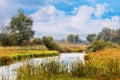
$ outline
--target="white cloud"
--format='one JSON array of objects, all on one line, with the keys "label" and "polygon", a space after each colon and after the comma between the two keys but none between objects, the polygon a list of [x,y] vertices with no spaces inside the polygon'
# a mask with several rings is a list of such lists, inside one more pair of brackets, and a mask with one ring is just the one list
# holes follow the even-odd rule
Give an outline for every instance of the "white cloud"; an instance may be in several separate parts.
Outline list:
[{"label": "white cloud", "polygon": [[[41,6],[35,5],[37,6],[29,7],[32,5],[27,5],[22,3],[18,0],[0,0],[0,16],[1,16],[8,14],[14,15],[19,8],[28,9],[32,8],[33,9],[40,9],[34,13],[31,14],[31,18],[32,17],[34,21],[33,28],[36,32],[36,34],[39,34],[38,37],[41,35],[52,35],[57,38],[61,36],[62,37],[66,36],[65,35],[73,33],[74,34],[86,34],[91,33],[98,32],[104,27],[114,28],[119,28],[120,24],[120,17],[118,16],[117,15],[110,18],[108,18],[102,19],[102,17],[108,10],[106,9],[108,5],[108,4],[105,3],[101,4],[97,4],[96,7],[93,7],[85,5],[80,6],[73,9],[73,11],[71,11],[73,15],[67,15],[65,11],[58,10],[55,6],[49,4],[58,4],[63,3],[69,5],[73,5],[74,3],[74,1],[70,2],[70,0],[44,0],[43,3],[46,4]],[[88,0],[88,1],[93,3],[97,1],[95,0]],[[95,16],[95,18],[92,17]]]},{"label": "white cloud", "polygon": [[97,4],[96,7],[97,7],[95,12],[95,16],[98,18],[102,18],[101,17],[106,11],[106,7],[109,5],[105,3],[103,4]]},{"label": "white cloud", "polygon": [[[108,5],[104,4],[99,4],[95,5],[98,7],[95,8],[87,6],[84,6],[84,5],[74,9],[72,12],[73,14],[72,16],[66,15],[67,14],[63,11],[61,11],[57,9],[52,5],[49,5],[41,7],[39,11],[36,12],[31,15],[32,16],[34,21],[36,22],[34,22],[34,26],[33,28],[36,32],[36,34],[45,35],[51,35],[57,38],[61,36],[57,36],[60,35],[64,36],[71,33],[76,34],[86,34],[91,33],[98,32],[104,27],[115,28],[113,29],[118,28],[119,28],[120,24],[120,17],[118,16],[113,16],[113,17],[109,19],[110,18],[102,19],[101,16],[105,13],[106,9],[106,6]],[[94,18],[91,16],[95,15],[98,18]]]}]

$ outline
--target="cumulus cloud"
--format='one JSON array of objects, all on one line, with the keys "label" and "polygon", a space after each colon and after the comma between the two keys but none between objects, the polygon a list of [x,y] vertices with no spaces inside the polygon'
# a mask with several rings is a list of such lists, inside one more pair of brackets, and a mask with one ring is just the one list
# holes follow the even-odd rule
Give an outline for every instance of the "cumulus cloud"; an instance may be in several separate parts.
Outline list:
[{"label": "cumulus cloud", "polygon": [[[32,14],[31,15],[34,21],[34,26],[33,28],[36,32],[36,34],[47,35],[52,35],[56,37],[55,35],[61,35],[64,37],[66,35],[71,33],[74,34],[85,34],[97,32],[97,33],[104,27],[114,28],[118,28],[120,25],[120,17],[118,16],[113,16],[112,18],[108,18],[102,19],[101,17],[106,11],[107,4],[97,4],[96,7],[84,6],[86,5],[80,6],[78,7],[73,9],[73,11],[70,11],[74,14],[72,15],[67,15],[65,11],[58,10],[55,6],[51,5],[44,6],[42,7],[36,12]],[[93,14],[95,17],[97,18],[93,18]],[[60,36],[56,36],[58,37]]]},{"label": "cumulus cloud", "polygon": [[97,4],[96,7],[97,7],[95,11],[95,15],[98,19],[99,18],[107,11],[106,8],[106,7],[109,5],[105,3],[103,4]]},{"label": "cumulus cloud", "polygon": [[[103,20],[102,16],[109,10],[107,10],[108,4],[105,3],[101,4],[96,4],[96,6],[94,7],[92,6],[82,5],[75,8],[71,11],[72,15],[68,15],[66,11],[63,11],[56,8],[55,5],[60,4],[70,5],[74,5],[75,2],[72,0],[37,0],[32,2],[34,3],[29,3],[29,5],[27,5],[29,1],[30,0],[0,0],[0,17],[4,15],[14,15],[19,8],[21,8],[29,10],[33,10],[33,9],[37,10],[37,11],[29,15],[33,18],[34,23],[33,24],[33,28],[36,32],[36,34],[39,38],[39,36],[47,35],[51,35],[57,38],[62,38],[69,34],[86,34],[91,33],[98,32],[104,27],[114,28],[113,29],[119,28],[120,24],[120,17],[116,15],[111,17],[112,18],[104,18]],[[96,0],[86,0],[92,3],[96,2]],[[37,2],[38,4],[35,3]],[[31,7],[32,6],[34,7]]]}]

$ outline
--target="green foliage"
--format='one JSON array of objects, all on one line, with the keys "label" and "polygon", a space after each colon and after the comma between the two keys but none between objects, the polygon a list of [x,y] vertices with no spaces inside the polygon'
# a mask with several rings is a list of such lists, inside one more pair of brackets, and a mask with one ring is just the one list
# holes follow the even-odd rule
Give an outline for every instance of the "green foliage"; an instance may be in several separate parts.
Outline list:
[{"label": "green foliage", "polygon": [[67,41],[70,43],[78,43],[82,40],[79,39],[79,35],[77,35],[71,34],[67,36]]},{"label": "green foliage", "polygon": [[94,33],[92,34],[88,34],[88,36],[86,38],[90,43],[94,41],[97,35]]},{"label": "green foliage", "polygon": [[34,31],[32,29],[32,23],[33,23],[32,19],[26,16],[22,10],[19,10],[17,15],[13,17],[12,18],[10,24],[9,28],[8,26],[9,31],[9,35],[13,38],[15,38],[14,41],[15,44],[16,42],[16,45],[21,45],[24,40],[30,40],[30,38],[32,38],[34,34]]},{"label": "green foliage", "polygon": [[120,31],[119,29],[115,30],[114,30],[107,28],[103,28],[101,32],[97,35],[97,40],[104,39],[106,41],[110,41],[115,43],[119,41],[120,39],[120,33],[119,35]]},{"label": "green foliage", "polygon": [[60,52],[63,52],[62,48],[56,43],[54,42],[52,37],[50,36],[44,36],[42,40],[46,47],[50,50],[56,50]]},{"label": "green foliage", "polygon": [[5,54],[0,56],[0,66],[7,65],[8,65],[14,62],[28,59],[33,58],[45,57],[52,56],[56,56],[60,54],[56,51],[30,51],[32,52],[29,51],[27,52],[21,52],[13,54]]},{"label": "green foliage", "polygon": [[102,40],[97,40],[92,43],[88,48],[87,51],[90,52],[95,52],[101,50],[105,48],[109,48],[114,46],[113,45],[111,42],[105,42],[105,41],[101,39]]},{"label": "green foliage", "polygon": [[42,44],[42,40],[39,38],[35,38],[30,41],[24,40],[21,45],[22,46],[30,46],[41,45]]}]

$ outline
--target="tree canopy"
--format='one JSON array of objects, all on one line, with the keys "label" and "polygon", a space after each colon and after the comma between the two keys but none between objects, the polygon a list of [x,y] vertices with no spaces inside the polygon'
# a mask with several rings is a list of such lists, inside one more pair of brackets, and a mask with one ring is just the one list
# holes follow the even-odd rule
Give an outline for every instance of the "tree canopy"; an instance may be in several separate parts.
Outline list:
[{"label": "tree canopy", "polygon": [[18,14],[12,17],[10,22],[8,26],[2,31],[1,36],[1,42],[3,46],[11,46],[16,45],[14,46],[19,45],[20,45],[25,41],[27,41],[31,39],[34,35],[35,31],[32,30],[32,28],[33,20],[29,17],[25,15],[22,9],[20,9],[19,11],[18,9]]},{"label": "tree canopy", "polygon": [[80,39],[78,34],[69,34],[67,37],[67,41],[70,43],[78,43],[82,40]]},{"label": "tree canopy", "polygon": [[98,40],[103,39],[105,41],[110,41],[116,43],[120,41],[120,29],[112,30],[114,29],[105,28],[105,26],[102,30],[102,31],[95,35],[94,33],[92,34],[87,34],[89,35],[85,38],[90,42],[91,42],[95,39]]},{"label": "tree canopy", "polygon": [[8,27],[9,29],[9,34],[13,37],[15,38],[16,42],[17,46],[18,45],[22,44],[23,41],[28,40],[34,36],[34,31],[32,29],[33,20],[24,14],[23,10],[19,9],[21,10],[18,10],[18,14],[12,17],[10,24]]}]

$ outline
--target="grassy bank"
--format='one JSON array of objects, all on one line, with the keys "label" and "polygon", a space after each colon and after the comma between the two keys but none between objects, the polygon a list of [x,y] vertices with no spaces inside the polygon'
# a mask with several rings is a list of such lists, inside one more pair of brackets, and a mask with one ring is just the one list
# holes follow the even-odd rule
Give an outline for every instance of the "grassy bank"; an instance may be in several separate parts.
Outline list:
[{"label": "grassy bank", "polygon": [[76,52],[80,53],[81,52],[86,51],[86,50],[88,46],[89,45],[76,44],[66,43],[68,42],[60,43],[61,42],[57,43],[62,49],[64,52],[68,52],[75,53],[73,52],[77,53]]},{"label": "grassy bank", "polygon": [[54,56],[59,55],[59,52],[57,51],[52,51],[44,50],[43,47],[38,46],[36,47],[0,47],[0,66],[7,65],[8,65],[17,61],[26,60],[26,59],[35,58],[41,57]]},{"label": "grassy bank", "polygon": [[102,58],[96,59],[94,58],[86,62],[86,64],[82,64],[80,60],[78,59],[77,59],[73,62],[72,63],[70,66],[70,68],[68,68],[64,61],[61,63],[60,64],[59,60],[49,61],[44,61],[39,65],[35,67],[34,66],[29,64],[25,65],[18,70],[17,76],[17,80],[31,80],[29,79],[34,80],[119,80],[120,78],[120,59],[116,58],[117,59],[107,58],[106,59]]},{"label": "grassy bank", "polygon": [[88,60],[94,58],[119,58],[120,60],[120,47],[116,47],[118,48],[109,48],[108,50],[108,48],[95,52],[89,53],[85,55],[85,59]]}]

